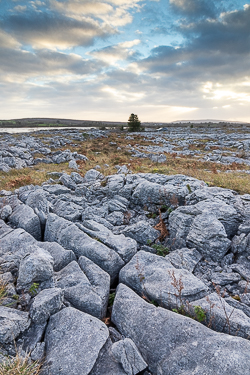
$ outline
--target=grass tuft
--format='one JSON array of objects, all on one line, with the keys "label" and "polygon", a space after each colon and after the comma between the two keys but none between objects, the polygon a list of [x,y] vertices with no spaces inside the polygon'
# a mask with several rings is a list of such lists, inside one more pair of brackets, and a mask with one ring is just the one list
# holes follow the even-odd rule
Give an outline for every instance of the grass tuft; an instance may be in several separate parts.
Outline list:
[{"label": "grass tuft", "polygon": [[16,357],[12,358],[13,357],[6,357],[6,358],[0,365],[0,375],[39,375],[40,373],[42,364],[36,361],[31,363],[30,356],[28,355],[24,358],[20,356],[21,355],[17,353]]}]

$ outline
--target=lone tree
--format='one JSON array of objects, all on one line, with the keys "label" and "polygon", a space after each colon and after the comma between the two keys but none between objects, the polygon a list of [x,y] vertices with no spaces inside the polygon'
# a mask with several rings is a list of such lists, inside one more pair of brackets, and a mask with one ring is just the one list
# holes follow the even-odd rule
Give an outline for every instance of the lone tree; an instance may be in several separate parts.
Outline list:
[{"label": "lone tree", "polygon": [[139,120],[137,115],[132,113],[129,118],[128,121],[129,132],[130,131],[140,131],[141,129],[141,122]]}]

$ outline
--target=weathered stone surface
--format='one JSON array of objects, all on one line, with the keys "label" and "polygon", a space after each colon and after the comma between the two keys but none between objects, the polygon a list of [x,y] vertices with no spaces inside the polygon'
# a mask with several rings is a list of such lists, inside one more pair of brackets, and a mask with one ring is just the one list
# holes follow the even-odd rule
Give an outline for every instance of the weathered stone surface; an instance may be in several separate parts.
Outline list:
[{"label": "weathered stone surface", "polygon": [[58,195],[70,193],[70,189],[62,185],[56,184],[54,185],[43,185],[43,189],[49,193],[51,194]]},{"label": "weathered stone surface", "polygon": [[211,280],[214,284],[222,286],[224,286],[228,284],[237,282],[241,280],[241,276],[238,274],[234,272],[213,272],[211,276]]},{"label": "weathered stone surface", "polygon": [[64,375],[72,374],[77,375],[88,375],[92,369],[98,357],[100,351],[108,339],[108,330],[104,323],[97,319],[89,315],[70,307],[64,309],[51,317],[45,334],[46,354],[46,361],[47,365],[42,374],[57,375],[59,374]]},{"label": "weathered stone surface", "polygon": [[12,213],[12,209],[10,205],[7,205],[3,207],[0,211],[0,218],[5,221],[7,220]]},{"label": "weathered stone surface", "polygon": [[98,171],[94,169],[91,169],[87,171],[84,176],[84,182],[92,182],[103,178],[103,175]]},{"label": "weathered stone surface", "polygon": [[144,359],[148,363],[149,369],[153,374],[167,374],[184,375],[201,374],[212,375],[216,374],[225,375],[229,373],[233,375],[246,375],[246,371],[250,370],[250,343],[244,339],[214,332],[201,324],[191,319],[172,312],[159,307],[157,308],[136,295],[133,291],[124,285],[120,284],[117,291],[112,313],[112,320],[122,334],[132,339],[138,348]]},{"label": "weathered stone surface", "polygon": [[74,261],[57,273],[56,278],[58,287],[63,289],[65,298],[67,300],[76,308],[80,310],[88,313],[101,319],[105,316],[107,308],[110,284],[110,276],[87,258],[80,256],[79,261],[80,266]]},{"label": "weathered stone surface", "polygon": [[68,264],[74,260],[76,260],[76,256],[72,250],[65,250],[62,246],[55,242],[40,242],[39,245],[42,248],[48,251],[53,258],[54,262],[53,268],[56,272],[67,266]]},{"label": "weathered stone surface", "polygon": [[211,328],[218,332],[224,332],[231,335],[245,338],[249,338],[250,334],[250,318],[243,313],[243,311],[236,309],[228,304],[224,298],[220,297],[217,293],[213,293],[204,298],[200,299],[196,301],[191,302],[191,306],[199,306],[205,311],[206,317],[206,322],[208,325],[210,321]]},{"label": "weathered stone surface", "polygon": [[32,248],[33,251],[29,253],[22,259],[20,263],[17,282],[17,286],[16,286],[19,291],[23,290],[27,291],[31,286],[34,282],[38,283],[46,281],[52,278],[53,274],[53,259],[51,255],[45,250],[38,247],[34,245]]},{"label": "weathered stone surface", "polygon": [[63,185],[72,190],[75,190],[77,186],[76,184],[70,176],[65,173],[63,173],[63,174],[59,179],[59,180]]},{"label": "weathered stone surface", "polygon": [[3,272],[12,271],[17,271],[19,267],[20,262],[23,257],[30,252],[30,247],[37,243],[33,236],[32,236],[23,229],[17,229],[15,230],[11,229],[2,234],[0,238],[0,258],[1,268]]},{"label": "weathered stone surface", "polygon": [[26,205],[21,204],[17,207],[9,217],[8,219],[11,225],[12,225],[18,228],[22,228],[27,232],[31,234],[36,240],[41,240],[41,230],[40,221],[38,217],[34,212],[33,209]]},{"label": "weathered stone surface", "polygon": [[121,233],[128,237],[129,237],[135,240],[141,244],[145,245],[153,242],[159,237],[160,233],[160,232],[153,228],[148,222],[144,221],[139,221],[135,224],[133,224],[128,226],[124,229],[123,229]]},{"label": "weathered stone surface", "polygon": [[0,306],[0,343],[3,344],[9,343],[14,341],[19,334],[24,331],[29,327],[31,322],[29,318],[29,314],[26,312],[22,312],[8,307]]},{"label": "weathered stone surface", "polygon": [[210,258],[215,261],[221,260],[226,253],[229,248],[231,241],[227,237],[224,227],[216,217],[212,214],[204,213],[200,215],[197,215],[192,224],[186,240],[188,247],[195,248],[206,258]]},{"label": "weathered stone surface", "polygon": [[244,256],[240,256],[237,261],[238,262],[233,264],[232,263],[231,268],[235,271],[247,281],[249,281],[250,279],[250,263],[248,259]]},{"label": "weathered stone surface", "polygon": [[123,260],[126,263],[134,256],[137,251],[137,245],[136,241],[130,238],[126,237],[122,234],[118,235],[114,235],[110,230],[103,225],[96,222],[92,220],[84,220],[83,225],[79,225],[80,229],[81,229],[92,237],[94,238],[98,238],[99,240],[110,248],[115,250]]},{"label": "weathered stone surface", "polygon": [[30,316],[33,322],[40,324],[44,323],[48,320],[50,316],[58,312],[62,308],[63,304],[63,293],[62,289],[58,288],[51,288],[49,289],[45,289],[40,292],[34,299],[30,309]]},{"label": "weathered stone surface", "polygon": [[[139,251],[131,260],[128,264],[121,269],[119,276],[119,281],[124,284],[130,287],[140,295],[145,297],[150,301],[156,302],[161,306],[172,309],[178,307],[187,300],[190,301],[197,299],[197,296],[205,296],[207,293],[207,288],[205,284],[188,271],[184,269],[177,269],[173,267],[171,263],[164,258],[144,251]],[[183,288],[180,294],[180,281],[183,285]]]},{"label": "weathered stone surface", "polygon": [[124,262],[117,253],[117,252],[109,248],[103,244],[91,238],[72,223],[54,214],[49,214],[46,225],[44,237],[46,241],[56,241],[65,248],[73,250],[77,257],[85,256],[91,260],[99,266],[111,276],[111,282],[113,282],[118,275],[119,271],[124,264]]},{"label": "weathered stone surface", "polygon": [[171,262],[172,265],[176,268],[181,268],[186,269],[192,273],[194,269],[198,263],[202,258],[202,255],[195,249],[182,248],[171,252],[170,254],[166,255],[165,259]]},{"label": "weathered stone surface", "polygon": [[61,199],[57,200],[53,207],[53,212],[59,216],[65,218],[66,220],[73,221],[80,220],[82,215],[82,207],[74,203],[73,203]]},{"label": "weathered stone surface", "polygon": [[131,339],[127,338],[124,339],[117,342],[112,345],[112,353],[114,357],[122,366],[127,375],[134,375],[142,371],[147,368],[147,364],[142,357],[138,350],[136,346]]},{"label": "weathered stone surface", "polygon": [[109,375],[113,374],[118,375],[127,375],[127,374],[124,370],[121,364],[115,360],[115,359],[112,352],[112,343],[110,338],[109,337],[105,344],[102,348],[99,353],[99,355],[93,368],[89,375]]}]

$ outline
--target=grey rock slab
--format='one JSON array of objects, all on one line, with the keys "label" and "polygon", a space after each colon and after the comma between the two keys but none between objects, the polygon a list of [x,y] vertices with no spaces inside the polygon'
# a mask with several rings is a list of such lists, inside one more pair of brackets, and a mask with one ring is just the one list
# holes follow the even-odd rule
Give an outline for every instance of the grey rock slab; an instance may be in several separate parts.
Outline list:
[{"label": "grey rock slab", "polygon": [[119,193],[119,190],[123,188],[125,181],[125,175],[123,174],[120,174],[116,175],[108,176],[107,185],[108,192],[110,196],[113,196]]},{"label": "grey rock slab", "polygon": [[146,245],[153,242],[160,236],[160,232],[153,228],[148,222],[141,220],[134,224],[127,226],[126,228],[122,230],[121,234],[125,234],[124,235],[133,239],[139,243],[143,245]]},{"label": "grey rock slab", "polygon": [[221,222],[217,219],[215,215],[208,213],[203,213],[203,214],[196,216],[192,224],[186,240],[187,245],[191,248],[195,248],[205,257],[210,258],[215,261],[221,260],[229,249],[231,242],[227,237],[225,229]]},{"label": "grey rock slab", "polygon": [[234,254],[241,254],[245,252],[250,252],[250,234],[240,233],[242,234],[233,237],[231,245],[231,249]]},{"label": "grey rock slab", "polygon": [[103,178],[104,176],[98,171],[94,169],[91,169],[87,171],[84,176],[84,182],[92,182]]},{"label": "grey rock slab", "polygon": [[123,335],[133,340],[147,364],[148,363],[149,371],[155,374],[172,374],[179,375],[183,374],[187,375],[200,374],[212,375],[216,374],[225,375],[246,375],[250,369],[250,342],[239,337],[235,337],[215,332],[192,319],[180,315],[162,308],[153,306],[139,297],[130,289],[124,285],[120,284],[117,291],[112,312],[112,321]]},{"label": "grey rock slab", "polygon": [[62,308],[63,304],[64,295],[62,289],[58,288],[52,288],[48,289],[45,289],[36,295],[32,303],[29,314],[33,322],[40,324],[44,323],[48,320],[50,316],[58,312]]},{"label": "grey rock slab", "polygon": [[110,275],[90,260],[88,258],[81,256],[78,262],[81,269],[87,277],[92,287],[94,292],[100,296],[102,303],[101,303],[103,312],[106,312],[108,302],[110,287]]},{"label": "grey rock slab", "polygon": [[70,176],[71,178],[75,183],[76,184],[80,184],[84,182],[84,178],[78,173],[76,172],[72,172]]},{"label": "grey rock slab", "polygon": [[75,261],[70,262],[65,268],[56,273],[55,277],[56,279],[56,283],[57,287],[65,290],[66,289],[76,285],[82,282],[83,282],[88,285],[90,284],[87,277],[81,269],[77,262]]},{"label": "grey rock slab", "polygon": [[240,310],[235,308],[228,304],[226,300],[214,292],[206,297],[190,303],[191,306],[199,306],[205,311],[206,317],[205,324],[209,325],[210,328],[218,332],[223,332],[235,336],[237,336],[249,339],[250,335],[250,318],[246,315]]},{"label": "grey rock slab", "polygon": [[38,246],[48,251],[53,258],[54,262],[53,269],[57,272],[61,270],[61,269],[65,267],[74,260],[76,260],[76,257],[73,251],[64,249],[62,246],[55,242],[40,242]]},{"label": "grey rock slab", "polygon": [[43,360],[45,352],[45,343],[43,342],[39,343],[37,343],[36,347],[34,349],[31,353],[30,358],[31,356],[32,361],[37,361],[41,362]]},{"label": "grey rock slab", "polygon": [[238,273],[239,273],[239,275],[247,281],[249,281],[250,279],[250,260],[248,259],[244,256],[240,256],[237,261],[237,263],[232,264],[231,267],[232,269]]},{"label": "grey rock slab", "polygon": [[[184,269],[175,269],[170,262],[164,258],[144,251],[139,251],[131,260],[130,262],[121,269],[119,276],[119,281],[124,284],[130,287],[140,295],[145,297],[150,301],[157,302],[160,306],[172,309],[178,307],[187,300],[190,301],[200,298],[206,295],[208,289],[205,284],[188,271]],[[181,292],[181,298],[177,296],[180,295],[179,291],[180,281],[183,285],[183,288]]]},{"label": "grey rock slab", "polygon": [[116,252],[103,244],[91,238],[75,225],[68,221],[53,214],[49,214],[46,224],[45,233],[45,241],[57,242],[65,248],[68,249],[73,250],[78,259],[81,256],[85,256],[91,260],[99,266],[111,276],[111,282],[113,282],[118,275],[119,271],[124,264],[124,262]]},{"label": "grey rock slab", "polygon": [[24,331],[29,327],[31,322],[29,318],[29,314],[26,312],[19,311],[8,307],[0,306],[0,343],[3,344],[7,344],[13,342],[20,333]]},{"label": "grey rock slab", "polygon": [[47,323],[47,322],[40,324],[35,323],[31,322],[31,324],[28,329],[27,329],[18,336],[17,343],[17,347],[21,349],[23,351],[27,353],[28,353],[35,349],[37,343],[41,342],[42,339],[44,334]]},{"label": "grey rock slab", "polygon": [[7,225],[4,221],[0,219],[0,240],[2,236],[7,234],[8,233],[13,232],[13,229]]},{"label": "grey rock slab", "polygon": [[38,247],[39,246],[33,245],[35,246],[30,247],[31,253],[26,254],[20,263],[18,274],[17,285],[16,287],[18,291],[24,290],[27,291],[31,286],[34,282],[39,283],[49,280],[53,277],[53,259],[51,255],[45,250]]},{"label": "grey rock slab", "polygon": [[69,168],[76,170],[79,170],[79,168],[75,160],[70,160],[69,162],[69,166],[68,164]]},{"label": "grey rock slab", "polygon": [[109,336],[108,329],[101,321],[89,315],[70,307],[67,307],[51,317],[45,334],[46,354],[46,367],[42,374],[57,375],[66,375],[70,374],[79,375],[88,375],[92,369],[98,357],[100,351],[106,342]]},{"label": "grey rock slab", "polygon": [[172,265],[176,268],[182,268],[186,269],[191,272],[193,272],[196,266],[202,258],[202,255],[195,249],[182,248],[171,252],[171,253],[165,256],[165,259],[171,262]]},{"label": "grey rock slab", "polygon": [[99,353],[99,355],[93,368],[89,374],[90,375],[122,375],[127,375],[122,366],[119,362],[116,361],[112,352],[112,343],[110,338],[109,337],[105,344],[102,348]]},{"label": "grey rock slab", "polygon": [[142,357],[133,341],[128,338],[123,339],[125,340],[121,340],[117,342],[112,345],[112,353],[114,357],[122,366],[127,375],[133,375],[137,374],[147,368],[147,364]]},{"label": "grey rock slab", "polygon": [[0,237],[0,258],[1,268],[3,272],[12,271],[16,271],[19,267],[20,262],[23,257],[30,252],[30,247],[37,243],[33,236],[32,236],[23,229],[12,230],[4,232]]},{"label": "grey rock slab", "polygon": [[10,205],[7,205],[3,207],[0,211],[0,218],[5,221],[7,220],[12,213],[12,209]]},{"label": "grey rock slab", "polygon": [[77,186],[75,182],[74,182],[70,176],[65,173],[63,173],[63,174],[59,179],[59,180],[63,185],[72,190],[75,190]]},{"label": "grey rock slab", "polygon": [[57,286],[63,289],[65,298],[68,301],[76,308],[80,310],[88,313],[101,319],[105,316],[107,308],[110,284],[110,276],[87,258],[83,257],[80,257],[79,262],[80,266],[74,261],[67,266],[56,275],[57,282]]},{"label": "grey rock slab", "polygon": [[53,212],[59,216],[65,218],[66,220],[73,221],[80,220],[82,215],[82,212],[83,210],[81,206],[74,203],[70,202],[60,199],[58,199],[54,205],[53,208]]},{"label": "grey rock slab", "polygon": [[250,317],[250,307],[246,305],[246,304],[235,299],[231,297],[226,297],[225,300],[229,305],[236,309],[238,309],[244,312],[244,314]]},{"label": "grey rock slab", "polygon": [[50,204],[47,199],[48,193],[47,193],[42,189],[41,188],[34,191],[31,191],[28,196],[25,202],[25,204],[29,206],[35,211],[35,209],[36,209],[45,213],[45,214],[49,214]]},{"label": "grey rock slab", "polygon": [[43,190],[44,190],[50,194],[56,195],[60,195],[70,193],[71,191],[70,189],[62,185],[58,184],[53,184],[55,185],[43,185]]},{"label": "grey rock slab", "polygon": [[228,237],[231,238],[237,233],[238,228],[240,224],[240,217],[234,207],[226,203],[222,200],[218,199],[214,199],[212,200],[208,200],[197,203],[195,206],[198,210],[202,211],[202,213],[211,213],[215,215],[218,220],[222,223],[225,228]]},{"label": "grey rock slab", "polygon": [[238,273],[234,272],[213,272],[211,275],[211,280],[214,284],[222,286],[224,286],[231,283],[236,283],[241,280],[241,276]]},{"label": "grey rock slab", "polygon": [[179,248],[186,247],[186,238],[189,232],[192,223],[197,214],[202,213],[195,208],[191,206],[192,207],[178,207],[177,209],[170,213],[169,218],[169,226],[168,228],[170,236],[170,245],[173,250]]},{"label": "grey rock slab", "polygon": [[22,228],[27,232],[31,234],[36,240],[41,240],[41,228],[40,221],[38,217],[34,212],[32,208],[26,205],[22,204],[15,208],[12,213],[9,217],[8,219],[10,224],[18,228]]},{"label": "grey rock slab", "polygon": [[[111,224],[111,228],[109,229],[112,229],[112,226],[119,226],[123,224],[124,222],[124,213],[123,213],[119,211],[115,211],[106,216],[106,221]],[[93,219],[95,220],[94,217]]]},{"label": "grey rock slab", "polygon": [[85,220],[82,225],[77,226],[92,237],[100,239],[99,240],[110,248],[115,250],[123,260],[126,263],[134,256],[137,251],[137,242],[130,238],[126,237],[122,234],[118,235],[113,234],[110,230],[103,225],[92,220]]}]

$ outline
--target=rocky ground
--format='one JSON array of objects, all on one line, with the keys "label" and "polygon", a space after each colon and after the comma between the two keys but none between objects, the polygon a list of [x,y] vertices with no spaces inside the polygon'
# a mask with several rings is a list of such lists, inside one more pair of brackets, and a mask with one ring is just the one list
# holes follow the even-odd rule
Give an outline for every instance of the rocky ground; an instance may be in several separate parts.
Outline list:
[{"label": "rocky ground", "polygon": [[[210,187],[202,180],[181,174],[132,173],[129,165],[116,166],[117,173],[105,174],[100,166],[82,172],[81,167],[91,157],[80,152],[79,142],[102,139],[109,136],[105,131],[90,131],[87,138],[78,131],[72,130],[54,133],[52,138],[46,132],[16,137],[4,133],[1,139],[1,169],[5,168],[3,182],[12,171],[50,164],[55,168],[41,185],[28,184],[12,191],[4,189],[0,192],[0,263],[1,267],[0,312],[0,359],[3,364],[7,356],[15,356],[17,351],[23,356],[28,352],[32,361],[45,361],[40,374],[47,375],[72,374],[76,375],[163,374],[250,374],[250,195],[219,187]],[[185,129],[177,134],[168,129],[163,132],[141,134],[142,143],[119,146],[119,134],[109,147],[124,148],[132,160],[159,158],[155,163],[165,165],[171,151],[177,154],[187,152],[200,159],[210,158],[220,153],[216,166],[244,161],[241,168],[247,176],[248,169],[250,138],[244,133],[221,134],[214,132],[191,132]],[[137,134],[125,134],[125,138],[131,143]],[[58,167],[66,164],[67,174]],[[230,156],[223,156],[223,147]]]}]

